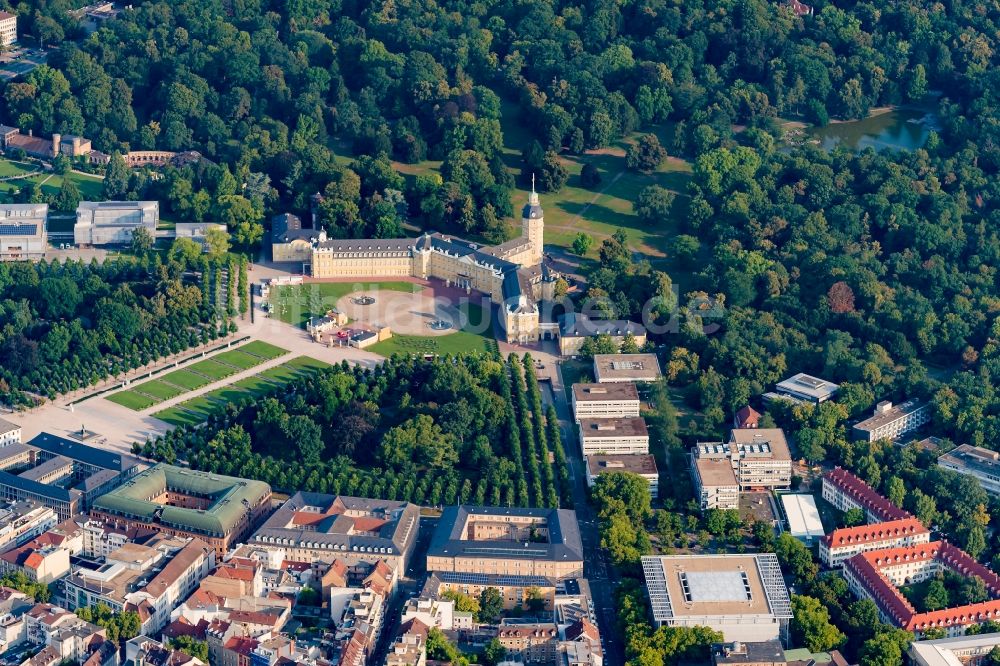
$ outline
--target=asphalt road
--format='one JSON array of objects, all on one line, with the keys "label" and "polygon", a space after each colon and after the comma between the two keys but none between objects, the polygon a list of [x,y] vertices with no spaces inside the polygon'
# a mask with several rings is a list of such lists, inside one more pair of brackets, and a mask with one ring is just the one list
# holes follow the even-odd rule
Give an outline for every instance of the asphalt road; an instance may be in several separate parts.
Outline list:
[{"label": "asphalt road", "polygon": [[624,647],[618,639],[616,623],[617,619],[615,593],[620,580],[615,569],[611,565],[606,553],[600,546],[600,536],[596,513],[588,501],[586,474],[583,457],[577,440],[577,432],[562,380],[561,367],[557,365],[553,378],[552,387],[566,455],[571,466],[570,470],[573,486],[573,504],[579,523],[584,554],[584,576],[588,579],[604,647],[604,663],[608,666],[621,666],[625,662]]}]

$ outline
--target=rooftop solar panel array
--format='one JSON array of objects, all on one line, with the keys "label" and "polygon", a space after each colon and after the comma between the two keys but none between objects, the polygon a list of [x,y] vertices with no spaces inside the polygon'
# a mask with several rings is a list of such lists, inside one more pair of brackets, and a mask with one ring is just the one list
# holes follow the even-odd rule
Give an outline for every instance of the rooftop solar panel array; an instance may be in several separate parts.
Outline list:
[{"label": "rooftop solar panel array", "polygon": [[38,228],[38,224],[0,224],[0,236],[23,236],[21,235],[33,236],[37,235]]}]

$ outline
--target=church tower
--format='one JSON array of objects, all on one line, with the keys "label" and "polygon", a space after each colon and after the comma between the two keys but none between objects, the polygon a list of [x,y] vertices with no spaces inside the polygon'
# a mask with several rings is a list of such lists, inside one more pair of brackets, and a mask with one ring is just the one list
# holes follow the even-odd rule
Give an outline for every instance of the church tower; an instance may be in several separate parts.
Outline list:
[{"label": "church tower", "polygon": [[531,246],[531,257],[527,265],[535,265],[541,263],[543,255],[543,235],[544,227],[543,214],[538,195],[535,190],[534,175],[532,175],[532,189],[527,203],[522,210],[522,236],[530,240]]}]

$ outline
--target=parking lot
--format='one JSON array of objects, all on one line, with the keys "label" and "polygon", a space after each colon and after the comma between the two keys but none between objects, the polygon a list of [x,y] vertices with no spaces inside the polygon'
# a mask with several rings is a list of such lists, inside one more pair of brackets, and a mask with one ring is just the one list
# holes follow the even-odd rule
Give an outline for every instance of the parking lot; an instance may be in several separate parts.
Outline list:
[{"label": "parking lot", "polygon": [[47,61],[48,52],[34,48],[15,47],[9,51],[0,54],[0,77],[8,80],[26,74]]}]

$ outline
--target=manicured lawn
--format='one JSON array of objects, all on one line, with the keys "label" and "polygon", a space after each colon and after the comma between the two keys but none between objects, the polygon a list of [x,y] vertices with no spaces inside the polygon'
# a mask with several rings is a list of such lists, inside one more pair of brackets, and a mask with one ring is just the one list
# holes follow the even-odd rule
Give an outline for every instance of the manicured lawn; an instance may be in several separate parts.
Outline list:
[{"label": "manicured lawn", "polygon": [[[285,349],[260,341],[253,341],[242,347],[224,352],[215,357],[202,360],[178,370],[172,371],[138,385],[133,388],[120,391],[106,398],[135,410],[141,410],[237,373],[254,367],[268,360],[287,353]],[[215,361],[216,357],[224,362]],[[164,411],[170,412],[173,408]]]},{"label": "manicured lawn", "polygon": [[154,414],[156,418],[176,426],[189,425],[193,425],[204,421],[203,417],[193,414],[182,408],[176,406],[161,411]]},{"label": "manicured lawn", "polygon": [[329,367],[329,364],[307,356],[300,356],[294,358],[283,364],[285,367],[289,367],[296,370],[317,370]]},{"label": "manicured lawn", "polygon": [[240,352],[267,359],[271,359],[279,357],[286,353],[287,350],[259,340],[254,340],[238,348]]},{"label": "manicured lawn", "polygon": [[159,380],[153,380],[141,384],[140,389],[141,393],[147,394],[160,399],[161,401],[172,398],[185,392],[183,388],[168,384]]},{"label": "manicured lawn", "polygon": [[10,177],[41,170],[41,167],[38,165],[20,162],[4,159],[0,159],[0,178]]},{"label": "manicured lawn", "polygon": [[474,304],[464,304],[469,321],[465,329],[447,335],[435,336],[394,335],[389,339],[372,345],[368,350],[386,357],[396,354],[416,355],[433,354],[439,355],[494,351],[497,347],[490,328],[483,332],[476,332],[485,314],[484,308]]},{"label": "manicured lawn", "polygon": [[216,361],[225,364],[235,366],[241,369],[248,369],[262,363],[263,358],[244,353],[240,350],[234,350],[218,355],[212,359]]},{"label": "manicured lawn", "polygon": [[222,379],[238,371],[232,367],[223,364],[211,359],[207,359],[188,366],[189,370],[195,373],[204,375],[214,380]]},{"label": "manicured lawn", "polygon": [[101,200],[101,196],[103,191],[103,181],[100,177],[70,172],[62,176],[53,173],[45,182],[42,186],[42,192],[46,194],[58,194],[65,178],[75,183],[80,193],[82,200]]},{"label": "manicured lawn", "polygon": [[375,292],[382,290],[415,292],[423,288],[415,283],[396,281],[370,283],[352,282],[328,283],[311,283],[299,285],[287,285],[274,288],[270,299],[275,307],[274,316],[287,323],[303,327],[311,316],[321,316],[334,307],[340,298],[355,291]]},{"label": "manicured lawn", "polygon": [[185,369],[179,369],[161,377],[170,383],[189,390],[193,390],[210,383],[210,380],[202,376],[189,372]]},{"label": "manicured lawn", "polygon": [[161,411],[154,414],[157,418],[175,425],[182,425],[202,422],[213,412],[228,403],[238,401],[250,395],[262,395],[279,385],[283,384],[303,375],[328,367],[329,364],[307,357],[296,357],[281,365],[263,372],[259,376],[246,378]]},{"label": "manicured lawn", "polygon": [[135,392],[130,390],[124,390],[105,397],[106,399],[136,411],[149,407],[159,402],[159,400]]}]

